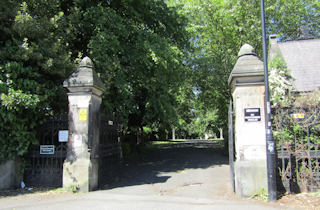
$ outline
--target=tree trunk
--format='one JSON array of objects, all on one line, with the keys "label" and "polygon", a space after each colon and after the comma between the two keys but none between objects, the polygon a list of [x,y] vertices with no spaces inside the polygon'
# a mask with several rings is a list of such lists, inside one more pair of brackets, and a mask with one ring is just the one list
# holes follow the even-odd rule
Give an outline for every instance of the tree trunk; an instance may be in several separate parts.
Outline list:
[{"label": "tree trunk", "polygon": [[175,127],[173,125],[172,130],[172,139],[175,140]]},{"label": "tree trunk", "polygon": [[223,129],[221,128],[219,128],[220,134],[220,139],[224,139],[223,134]]}]

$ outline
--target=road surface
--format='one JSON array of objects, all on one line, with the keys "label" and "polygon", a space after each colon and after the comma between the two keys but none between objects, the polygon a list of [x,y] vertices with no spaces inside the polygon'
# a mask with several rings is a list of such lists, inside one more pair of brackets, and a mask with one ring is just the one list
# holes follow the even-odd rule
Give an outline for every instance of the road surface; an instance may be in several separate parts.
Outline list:
[{"label": "road surface", "polygon": [[215,148],[215,144],[212,144],[205,141],[190,141],[169,146],[162,149],[154,150],[146,154],[140,156],[124,164],[122,170],[117,182],[104,186],[101,190],[88,193],[53,193],[51,192],[0,198],[0,209],[50,209],[54,210],[71,209],[81,210],[88,209],[92,210],[97,209],[113,209],[117,210],[126,209],[135,210],[166,209],[221,209],[225,210],[240,209],[246,210],[255,209],[294,209],[277,203],[269,203],[252,199],[237,198],[232,192],[229,173],[228,158],[221,150]]}]

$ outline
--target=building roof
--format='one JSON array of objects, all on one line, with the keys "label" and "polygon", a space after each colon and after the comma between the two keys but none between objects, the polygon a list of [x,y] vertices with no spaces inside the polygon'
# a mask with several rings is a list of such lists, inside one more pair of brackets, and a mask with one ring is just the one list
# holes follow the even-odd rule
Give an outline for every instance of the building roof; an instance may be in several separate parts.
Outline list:
[{"label": "building roof", "polygon": [[[285,62],[286,62],[287,66],[290,71],[293,78],[293,87],[295,91],[310,91],[320,89],[320,39],[308,39],[310,40],[305,40],[289,41],[281,43],[280,42],[276,43],[278,48],[280,51]],[[271,43],[271,49],[272,47],[272,41]]]}]

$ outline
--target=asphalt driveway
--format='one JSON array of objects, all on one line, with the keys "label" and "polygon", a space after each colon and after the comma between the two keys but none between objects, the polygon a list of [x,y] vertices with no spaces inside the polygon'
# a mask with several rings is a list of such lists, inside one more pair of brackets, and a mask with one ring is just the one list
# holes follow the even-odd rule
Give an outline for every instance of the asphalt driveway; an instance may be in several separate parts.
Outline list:
[{"label": "asphalt driveway", "polygon": [[55,210],[70,209],[135,209],[139,210],[144,209],[221,209],[225,210],[230,209],[292,209],[277,203],[273,204],[251,199],[244,199],[236,197],[232,192],[229,171],[228,158],[221,149],[217,149],[215,144],[204,141],[189,141],[168,146],[164,148],[150,151],[149,153],[142,155],[124,164],[116,182],[105,186],[101,190],[88,193],[44,193],[2,198],[0,200],[0,209],[51,209]]}]

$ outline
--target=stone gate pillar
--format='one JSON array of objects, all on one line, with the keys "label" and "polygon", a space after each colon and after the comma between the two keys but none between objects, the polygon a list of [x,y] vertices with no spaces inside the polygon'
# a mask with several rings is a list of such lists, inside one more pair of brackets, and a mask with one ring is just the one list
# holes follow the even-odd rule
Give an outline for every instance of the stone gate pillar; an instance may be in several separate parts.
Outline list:
[{"label": "stone gate pillar", "polygon": [[232,94],[234,107],[235,121],[234,129],[235,143],[236,160],[234,164],[235,182],[235,190],[237,194],[243,197],[248,197],[260,193],[264,190],[268,193],[267,184],[266,146],[265,121],[265,105],[264,101],[265,97],[264,72],[263,62],[257,57],[252,46],[246,44],[241,47],[238,55],[238,59],[232,71],[228,81],[232,88]]},{"label": "stone gate pillar", "polygon": [[69,140],[67,146],[67,156],[63,166],[63,188],[72,188],[73,190],[88,191],[95,190],[98,186],[98,160],[96,157],[99,141],[99,117],[101,100],[101,96],[105,89],[104,85],[94,70],[94,66],[89,57],[84,57],[80,63],[77,69],[63,84],[69,91],[68,95],[69,107]]}]

